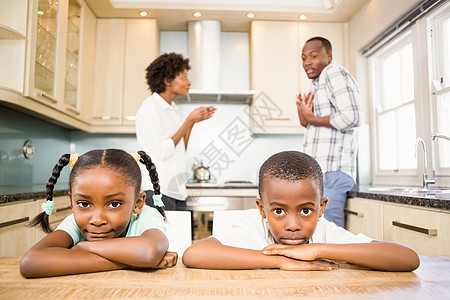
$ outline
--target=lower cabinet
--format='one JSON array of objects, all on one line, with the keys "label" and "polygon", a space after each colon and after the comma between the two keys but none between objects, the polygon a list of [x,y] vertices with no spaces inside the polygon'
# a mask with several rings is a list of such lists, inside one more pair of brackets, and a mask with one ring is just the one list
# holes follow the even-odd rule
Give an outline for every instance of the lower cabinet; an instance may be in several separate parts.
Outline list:
[{"label": "lower cabinet", "polygon": [[0,206],[0,257],[7,256],[19,256],[24,254],[30,247],[36,243],[36,235],[37,229],[28,227],[26,226],[31,219],[36,215],[36,201],[30,201],[28,202],[24,202],[8,205]]},{"label": "lower cabinet", "polygon": [[[7,256],[22,256],[32,246],[46,235],[39,227],[27,227],[29,221],[42,211],[40,206],[46,200],[44,199],[19,202],[0,206],[0,257]],[[50,224],[53,229],[67,216],[71,213],[69,196],[54,197],[55,205],[54,210],[50,218]]]},{"label": "lower cabinet", "polygon": [[420,255],[450,255],[450,241],[449,237],[450,223],[450,213],[446,213],[391,204],[385,204],[383,207],[383,218],[384,240],[398,242],[406,245],[412,248]]},{"label": "lower cabinet", "polygon": [[383,231],[382,208],[382,203],[377,201],[369,200],[358,198],[349,198],[347,201],[347,205],[345,210],[346,216],[346,228],[350,231],[355,234],[362,233],[371,238],[378,240],[383,240]]},{"label": "lower cabinet", "polygon": [[450,239],[448,238],[450,225],[450,212],[445,212],[412,206],[359,198],[348,198],[346,207],[347,229],[355,234],[362,233],[377,240],[397,242],[413,248],[419,255],[450,255]]}]

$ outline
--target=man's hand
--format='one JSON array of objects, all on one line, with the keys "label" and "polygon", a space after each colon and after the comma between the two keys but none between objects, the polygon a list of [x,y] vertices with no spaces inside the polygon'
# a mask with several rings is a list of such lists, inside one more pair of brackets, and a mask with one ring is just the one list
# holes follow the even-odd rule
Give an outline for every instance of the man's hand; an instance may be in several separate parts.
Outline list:
[{"label": "man's hand", "polygon": [[314,101],[314,95],[310,92],[307,94],[301,94],[297,95],[297,99],[296,101],[299,119],[302,126],[306,127],[310,122],[311,117],[314,117],[313,109]]}]

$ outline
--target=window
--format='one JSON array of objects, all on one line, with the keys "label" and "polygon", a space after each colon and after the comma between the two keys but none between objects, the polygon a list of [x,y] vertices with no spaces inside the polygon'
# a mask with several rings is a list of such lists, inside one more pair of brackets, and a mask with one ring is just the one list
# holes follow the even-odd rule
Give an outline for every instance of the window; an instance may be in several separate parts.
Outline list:
[{"label": "window", "polygon": [[[450,4],[445,9],[438,11],[436,15],[430,18],[429,25],[433,49],[434,49],[432,62],[435,67],[432,73],[433,79],[432,90],[433,94],[432,99],[432,105],[435,118],[434,127],[434,132],[450,137]],[[435,166],[438,174],[445,174],[450,175],[450,141],[438,138],[433,143],[435,162]]]},{"label": "window", "polygon": [[[419,19],[387,42],[368,54],[370,70],[371,102],[373,122],[373,184],[410,185],[420,185],[422,181],[424,154],[420,147],[416,150],[416,140],[420,137],[424,140],[427,150],[426,161],[428,166],[427,173],[432,176],[432,170],[436,170],[436,186],[450,186],[450,141],[445,138],[450,136],[450,3],[446,2],[434,11]],[[442,138],[432,139],[433,134],[439,134]]]},{"label": "window", "polygon": [[410,31],[394,42],[389,44],[372,56],[371,60],[372,66],[372,97],[373,101],[376,138],[377,143],[376,152],[378,155],[378,164],[375,168],[379,171],[394,171],[415,169],[417,166],[415,155],[416,128],[414,101],[415,101],[414,90],[414,58]]}]

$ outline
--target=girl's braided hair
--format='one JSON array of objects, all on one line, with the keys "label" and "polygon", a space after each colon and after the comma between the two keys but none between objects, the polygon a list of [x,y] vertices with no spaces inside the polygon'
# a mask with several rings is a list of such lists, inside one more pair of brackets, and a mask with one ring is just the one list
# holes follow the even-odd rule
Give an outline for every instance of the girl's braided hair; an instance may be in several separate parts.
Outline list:
[{"label": "girl's braided hair", "polygon": [[[140,169],[133,156],[123,150],[117,149],[106,149],[104,150],[92,150],[80,156],[74,165],[69,177],[69,192],[71,192],[72,185],[75,178],[82,175],[83,172],[98,166],[103,166],[123,174],[125,180],[135,188],[136,195],[139,195],[142,178]],[[52,170],[52,174],[46,185],[46,189],[47,201],[53,201],[53,195],[54,187],[60,175],[61,171],[69,162],[70,158],[70,154],[63,154],[60,158]],[[156,168],[151,159],[144,151],[139,151],[140,158],[139,161],[144,164],[149,172],[154,189],[155,195],[160,194],[160,189],[158,176]],[[40,225],[44,232],[49,233],[53,231],[49,223],[49,214],[44,211],[31,220],[28,226],[35,226]],[[165,217],[164,207],[154,207]]]}]

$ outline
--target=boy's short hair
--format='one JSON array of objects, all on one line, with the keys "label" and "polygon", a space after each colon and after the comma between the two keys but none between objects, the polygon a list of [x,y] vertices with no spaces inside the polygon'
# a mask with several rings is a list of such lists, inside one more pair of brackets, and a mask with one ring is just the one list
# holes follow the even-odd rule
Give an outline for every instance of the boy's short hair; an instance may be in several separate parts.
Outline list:
[{"label": "boy's short hair", "polygon": [[289,181],[297,181],[307,179],[309,179],[316,183],[319,189],[321,199],[323,196],[323,174],[320,166],[314,158],[302,152],[296,151],[284,151],[273,155],[266,160],[261,167],[259,173],[259,185],[258,187],[260,196],[263,192],[264,186],[269,180],[278,179]]}]

